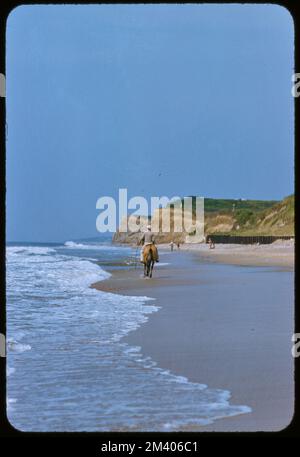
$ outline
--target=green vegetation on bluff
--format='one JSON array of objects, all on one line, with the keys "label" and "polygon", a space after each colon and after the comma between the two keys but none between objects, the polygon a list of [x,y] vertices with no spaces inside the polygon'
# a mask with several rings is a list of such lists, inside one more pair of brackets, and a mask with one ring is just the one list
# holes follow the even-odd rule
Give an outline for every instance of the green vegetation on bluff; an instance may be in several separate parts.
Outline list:
[{"label": "green vegetation on bluff", "polygon": [[204,198],[204,207],[205,213],[212,212],[216,212],[220,213],[224,212],[243,211],[248,211],[253,213],[259,211],[267,209],[271,207],[279,201],[271,200],[255,200],[233,199],[224,199]]},{"label": "green vegetation on bluff", "polygon": [[[235,199],[224,199],[208,198],[204,198],[204,208],[205,214],[212,213],[225,214],[229,214],[235,212],[241,214],[252,214],[272,207],[280,201],[274,200],[257,200]],[[189,196],[189,198],[193,198],[193,211],[195,214],[195,196]],[[182,204],[184,205],[184,199],[181,199]]]},{"label": "green vegetation on bluff", "polygon": [[205,199],[205,233],[214,233],[236,235],[287,235],[285,236],[294,235],[294,194],[280,201],[234,200],[221,200],[209,199]]}]

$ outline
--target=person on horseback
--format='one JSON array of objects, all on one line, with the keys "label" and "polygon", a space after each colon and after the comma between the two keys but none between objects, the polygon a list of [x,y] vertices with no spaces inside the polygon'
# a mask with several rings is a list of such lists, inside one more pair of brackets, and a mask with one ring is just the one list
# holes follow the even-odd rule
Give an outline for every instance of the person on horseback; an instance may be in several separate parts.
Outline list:
[{"label": "person on horseback", "polygon": [[157,247],[155,245],[155,239],[154,235],[151,231],[151,227],[149,224],[147,227],[147,232],[143,233],[143,235],[138,244],[143,244],[140,255],[140,259],[141,263],[144,263],[144,250],[145,246],[150,245],[153,255],[155,262],[159,262],[159,259]]}]

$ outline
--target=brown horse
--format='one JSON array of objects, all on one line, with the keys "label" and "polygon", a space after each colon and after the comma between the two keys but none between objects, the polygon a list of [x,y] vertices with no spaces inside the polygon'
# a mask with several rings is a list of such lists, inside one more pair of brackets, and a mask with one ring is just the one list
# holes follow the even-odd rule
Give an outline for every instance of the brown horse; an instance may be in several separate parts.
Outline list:
[{"label": "brown horse", "polygon": [[146,245],[144,248],[143,253],[144,273],[144,277],[148,277],[152,278],[152,273],[154,264],[157,258],[157,248],[153,244],[151,245]]}]

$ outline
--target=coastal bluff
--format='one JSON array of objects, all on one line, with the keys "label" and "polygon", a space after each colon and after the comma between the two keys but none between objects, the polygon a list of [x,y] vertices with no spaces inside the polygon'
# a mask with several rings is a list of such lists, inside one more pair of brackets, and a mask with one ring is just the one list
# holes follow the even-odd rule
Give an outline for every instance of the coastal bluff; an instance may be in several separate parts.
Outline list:
[{"label": "coastal bluff", "polygon": [[[174,231],[174,228],[182,217],[181,211],[168,208],[161,208],[155,211],[152,217],[148,216],[138,216],[132,215],[127,218],[122,220],[120,225],[113,237],[113,242],[123,244],[136,244],[149,223],[155,227],[159,227],[159,230],[154,230],[157,244],[169,243],[172,241],[176,243],[195,243],[204,242],[207,235],[257,236],[294,236],[294,195],[291,195],[280,201],[233,199],[220,199],[204,198],[204,221],[195,220],[195,215],[191,212],[189,216],[191,222],[197,223],[198,233],[202,232],[202,237],[195,237],[195,230],[190,231],[186,231],[182,223],[183,228],[181,232]],[[166,232],[161,230],[162,224],[162,219],[167,211],[170,215],[170,231]],[[139,231],[127,229],[129,217],[133,225],[139,226]]]}]

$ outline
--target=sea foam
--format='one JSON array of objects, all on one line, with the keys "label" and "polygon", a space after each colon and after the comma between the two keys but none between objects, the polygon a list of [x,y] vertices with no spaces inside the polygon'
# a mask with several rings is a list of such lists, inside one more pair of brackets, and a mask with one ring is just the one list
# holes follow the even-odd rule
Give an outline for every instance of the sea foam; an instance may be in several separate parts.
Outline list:
[{"label": "sea foam", "polygon": [[[93,258],[94,247],[84,249],[84,257],[72,255],[74,246],[69,246],[70,254],[66,255],[66,246],[54,248],[23,246],[7,248],[7,296],[8,362],[10,369],[7,385],[9,402],[9,419],[16,428],[27,431],[100,431],[123,430],[155,431],[179,430],[190,425],[210,423],[218,418],[249,412],[248,406],[230,404],[230,395],[227,391],[208,388],[205,384],[189,382],[186,377],[173,375],[170,371],[161,369],[152,358],[143,355],[141,349],[124,343],[123,337],[145,323],[151,313],[159,311],[159,304],[147,296],[125,296],[96,290],[90,287],[91,283],[108,278],[110,274],[104,270],[95,262],[87,260],[86,256]],[[109,251],[99,249],[104,261]],[[12,407],[14,399],[17,403]]]}]

